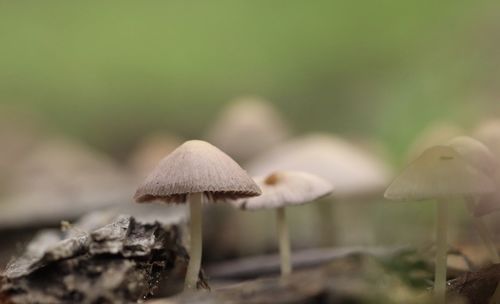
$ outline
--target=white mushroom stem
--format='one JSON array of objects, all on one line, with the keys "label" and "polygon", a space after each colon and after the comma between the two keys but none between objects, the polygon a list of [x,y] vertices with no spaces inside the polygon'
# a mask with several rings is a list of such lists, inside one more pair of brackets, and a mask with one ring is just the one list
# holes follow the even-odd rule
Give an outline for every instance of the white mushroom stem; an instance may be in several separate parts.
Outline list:
[{"label": "white mushroom stem", "polygon": [[488,251],[491,261],[495,264],[500,263],[500,257],[497,250],[496,246],[491,237],[491,235],[482,219],[479,217],[474,216],[473,212],[475,204],[475,199],[466,199],[466,205],[468,210],[471,215],[475,228],[483,244]]},{"label": "white mushroom stem", "polygon": [[190,214],[190,257],[185,279],[184,289],[196,289],[201,265],[202,251],[202,207],[203,193],[195,193],[189,195],[188,200],[189,200]]},{"label": "white mushroom stem", "polygon": [[288,229],[288,224],[287,226],[285,207],[281,207],[276,210],[277,229],[279,240],[279,245],[281,264],[281,275],[285,276],[290,274],[292,270],[291,261],[291,253],[289,236]]},{"label": "white mushroom stem", "polygon": [[436,255],[435,270],[434,291],[435,295],[436,303],[441,304],[445,303],[446,295],[446,290],[447,258],[447,252],[448,248],[447,239],[448,206],[448,201],[446,200],[437,201],[436,233]]}]

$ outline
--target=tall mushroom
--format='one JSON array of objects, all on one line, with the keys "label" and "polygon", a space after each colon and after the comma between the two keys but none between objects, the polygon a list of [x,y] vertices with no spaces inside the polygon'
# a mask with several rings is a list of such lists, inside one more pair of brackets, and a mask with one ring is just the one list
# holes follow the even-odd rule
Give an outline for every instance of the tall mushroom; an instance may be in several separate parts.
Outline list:
[{"label": "tall mushroom", "polygon": [[278,171],[266,176],[254,179],[262,190],[262,196],[235,201],[234,203],[237,207],[247,210],[270,209],[276,209],[276,218],[280,252],[281,264],[281,271],[282,277],[290,274],[292,270],[291,259],[291,251],[285,209],[288,206],[308,203],[330,194],[334,187],[327,181],[322,178],[308,173],[296,171]]},{"label": "tall mushroom", "polygon": [[185,288],[196,289],[201,264],[202,250],[202,203],[204,199],[215,201],[220,200],[224,201],[251,197],[260,195],[261,191],[255,183],[237,163],[222,151],[207,142],[196,140],[192,140],[184,143],[163,159],[137,190],[134,198],[138,203],[159,200],[169,203],[189,203],[190,211],[190,258],[185,281]]},{"label": "tall mushroom", "polygon": [[457,152],[449,146],[435,146],[426,150],[405,169],[392,183],[385,192],[385,198],[400,201],[433,199],[437,200],[436,245],[437,244],[434,289],[437,303],[444,303],[446,289],[447,231],[448,203],[454,199],[480,195],[491,192],[495,189],[492,181],[477,169],[471,165]]},{"label": "tall mushroom", "polygon": [[[493,181],[497,180],[497,175],[498,163],[488,148],[480,142],[472,138],[465,136],[459,136],[448,142],[448,145],[454,149],[467,161],[474,166]],[[494,263],[500,263],[500,258],[497,249],[485,224],[480,217],[475,215],[475,211],[479,203],[485,199],[489,200],[494,193],[492,194],[477,196],[471,196],[465,199],[467,208],[472,217],[474,225],[484,245],[487,249],[491,260]]]}]

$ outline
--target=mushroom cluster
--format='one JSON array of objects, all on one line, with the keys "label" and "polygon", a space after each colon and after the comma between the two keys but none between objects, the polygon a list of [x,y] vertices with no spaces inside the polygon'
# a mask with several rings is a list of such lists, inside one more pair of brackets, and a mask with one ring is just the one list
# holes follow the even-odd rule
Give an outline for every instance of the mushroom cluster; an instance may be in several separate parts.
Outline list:
[{"label": "mushroom cluster", "polygon": [[[187,141],[165,157],[139,187],[134,198],[138,202],[162,201],[168,203],[188,203],[190,213],[190,258],[185,280],[185,289],[198,289],[202,254],[202,202],[225,201],[242,210],[271,210],[275,211],[282,278],[292,273],[291,247],[286,214],[287,207],[309,203],[331,194],[335,187],[335,194],[344,199],[355,195],[376,193],[387,184],[390,171],[382,162],[346,141],[334,136],[317,134],[293,140],[272,149],[253,160],[248,166],[250,172],[258,176],[253,178],[229,156],[208,142],[197,140]],[[454,136],[456,129],[446,126],[437,135],[421,141],[424,145],[414,145],[412,149],[420,153],[418,157],[412,156],[412,161],[386,188],[384,197],[391,200],[402,201],[436,200],[436,254],[434,290],[437,303],[444,303],[446,294],[447,258],[448,246],[447,235],[450,203],[463,201],[472,217],[472,221],[484,246],[488,251],[492,262],[500,264],[500,258],[495,244],[481,216],[500,208],[500,195],[496,186],[500,181],[499,156],[489,148],[500,142],[500,126],[496,129],[489,126],[489,130],[478,132],[490,143],[485,145],[481,141],[465,136]],[[329,220],[329,213],[324,218]]]}]

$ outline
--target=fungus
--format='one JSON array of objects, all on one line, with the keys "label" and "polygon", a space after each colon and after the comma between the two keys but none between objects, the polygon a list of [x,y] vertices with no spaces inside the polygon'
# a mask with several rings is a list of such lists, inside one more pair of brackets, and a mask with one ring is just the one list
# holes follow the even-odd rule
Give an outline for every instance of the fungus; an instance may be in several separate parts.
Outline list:
[{"label": "fungus", "polygon": [[133,185],[132,181],[123,169],[109,157],[76,140],[64,137],[59,135],[50,137],[32,147],[29,153],[23,156],[15,165],[15,170],[10,176],[0,214],[0,226],[14,228],[59,224],[61,219],[72,220],[90,211],[119,204],[131,196],[126,189]]},{"label": "fungus", "polygon": [[485,121],[478,126],[474,132],[474,138],[476,138],[487,146],[490,150],[497,158],[500,157],[500,120],[496,119],[490,120]]},{"label": "fungus", "polygon": [[[482,143],[472,138],[464,136],[460,136],[455,138],[448,142],[448,145],[458,152],[463,158],[478,169],[485,175],[491,178],[492,182],[496,180],[498,164],[490,150]],[[484,245],[487,249],[493,263],[500,263],[500,258],[497,249],[485,224],[480,217],[475,215],[478,203],[485,199],[490,200],[493,194],[480,195],[472,196],[465,198],[466,207],[472,216],[474,225]]]},{"label": "fungus", "polygon": [[334,187],[327,181],[322,178],[308,173],[296,171],[278,171],[264,177],[255,178],[256,182],[262,190],[262,196],[235,201],[233,204],[241,209],[249,210],[268,209],[276,209],[276,220],[281,262],[281,273],[284,277],[292,272],[290,243],[285,208],[289,206],[308,203],[330,194]]},{"label": "fungus", "polygon": [[410,162],[422,154],[422,152],[431,147],[437,145],[439,145],[450,140],[455,137],[463,134],[462,129],[457,125],[451,122],[445,121],[436,121],[424,128],[424,130],[419,133],[413,141],[408,150],[406,155],[406,159]]},{"label": "fungus", "polygon": [[129,157],[128,162],[129,166],[138,178],[145,178],[150,171],[153,170],[158,163],[163,157],[171,152],[182,143],[182,140],[172,134],[155,133],[148,136],[139,142],[136,148]]},{"label": "fungus", "polygon": [[196,140],[192,140],[184,143],[163,159],[137,190],[134,198],[138,203],[159,200],[168,203],[189,203],[190,213],[190,258],[185,281],[185,289],[196,289],[201,265],[202,245],[202,202],[206,199],[212,201],[223,201],[251,197],[260,195],[261,191],[255,183],[237,163],[222,151],[207,142]]},{"label": "fungus", "polygon": [[247,166],[248,170],[252,175],[259,176],[266,175],[276,170],[293,170],[302,171],[317,175],[327,180],[335,186],[336,197],[347,198],[357,197],[382,191],[390,177],[390,170],[384,162],[340,137],[328,134],[319,133],[307,135],[287,142],[261,155],[255,159]]},{"label": "fungus", "polygon": [[281,142],[287,138],[289,133],[289,128],[280,114],[273,106],[270,102],[256,97],[242,97],[230,103],[223,111],[207,135],[208,140],[212,142],[223,150],[229,155],[240,161],[245,161],[270,148]]},{"label": "fungus", "polygon": [[[381,197],[384,189],[390,179],[391,171],[385,162],[348,141],[333,135],[321,133],[315,133],[292,140],[278,146],[254,159],[247,167],[250,173],[255,176],[261,176],[266,175],[276,170],[291,170],[302,171],[317,175],[329,181],[335,188],[335,199],[341,201],[360,199],[365,199],[369,197]],[[330,245],[336,241],[339,235],[335,220],[332,220],[333,208],[343,207],[329,202],[321,202],[315,206],[319,219],[321,241],[325,245]],[[352,229],[349,233],[349,241],[354,238]],[[368,233],[366,229],[361,229],[363,234]],[[348,208],[357,208],[351,204]]]},{"label": "fungus", "polygon": [[414,160],[392,183],[386,190],[385,195],[387,199],[401,201],[435,199],[437,204],[436,221],[436,246],[437,244],[434,289],[437,303],[444,303],[446,290],[447,250],[447,235],[448,203],[457,198],[465,198],[492,192],[494,188],[492,181],[480,171],[470,164],[457,152],[449,146],[434,146],[424,151],[421,156]]}]

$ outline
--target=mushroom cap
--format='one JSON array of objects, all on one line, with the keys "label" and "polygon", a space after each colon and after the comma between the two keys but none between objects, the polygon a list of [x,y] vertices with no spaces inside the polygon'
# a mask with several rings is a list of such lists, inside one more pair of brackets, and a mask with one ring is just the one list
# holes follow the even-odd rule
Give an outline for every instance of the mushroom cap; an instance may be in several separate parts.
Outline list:
[{"label": "mushroom cap", "polygon": [[336,197],[349,198],[361,195],[382,192],[390,179],[391,171],[383,161],[345,140],[333,135],[319,133],[304,136],[290,141],[281,145],[258,157],[248,165],[249,172],[255,176],[262,176],[278,170],[291,170],[302,171],[317,175],[327,180],[335,186]]},{"label": "mushroom cap", "polygon": [[481,142],[473,138],[466,136],[461,136],[453,138],[446,144],[451,147],[460,154],[463,158],[465,160],[478,169],[483,173],[490,177],[494,177],[496,170],[498,166],[498,163],[491,151],[488,148],[488,147]]},{"label": "mushroom cap", "polygon": [[392,183],[387,189],[384,196],[388,199],[395,200],[420,200],[440,198],[462,196],[480,195],[493,192],[494,188],[493,182],[481,172],[473,166],[468,163],[459,153],[449,146],[434,146],[424,151],[421,156],[412,162]]},{"label": "mushroom cap", "polygon": [[476,138],[486,145],[496,157],[500,157],[500,120],[489,120],[480,124],[476,129],[474,133],[474,137]]},{"label": "mushroom cap", "polygon": [[289,127],[279,113],[271,103],[265,100],[254,97],[242,97],[232,102],[224,109],[207,135],[208,140],[219,147],[229,155],[240,161],[244,161],[249,159],[281,142],[289,136]]},{"label": "mushroom cap", "polygon": [[175,150],[183,141],[175,135],[167,133],[154,133],[147,136],[137,145],[137,147],[130,156],[128,162],[129,166],[132,170],[141,180],[147,176],[165,156]]},{"label": "mushroom cap", "polygon": [[251,210],[277,208],[292,205],[304,204],[328,195],[332,192],[334,187],[326,180],[315,175],[304,172],[296,171],[277,171],[267,176],[259,177],[254,179],[261,189],[263,194],[257,197],[246,199],[238,200],[232,203],[238,208]]},{"label": "mushroom cap", "polygon": [[6,186],[6,191],[0,205],[0,228],[11,227],[19,227],[33,225],[44,225],[58,223],[62,219],[72,220],[90,211],[120,204],[125,200],[130,199],[130,187],[133,186],[133,181],[122,168],[109,157],[76,140],[57,135],[48,137],[32,147],[29,154],[23,156],[15,165],[15,171],[9,175],[9,182]]},{"label": "mushroom cap", "polygon": [[462,129],[457,125],[451,122],[445,121],[437,121],[432,123],[423,129],[416,137],[408,150],[406,155],[406,159],[410,162],[418,157],[427,149],[436,145],[439,145],[448,141],[464,133]]},{"label": "mushroom cap", "polygon": [[138,202],[147,202],[155,200],[161,200],[167,202],[185,202],[188,194],[193,193],[203,193],[212,200],[236,199],[260,195],[261,191],[255,183],[239,165],[227,155],[216,147],[206,142],[198,140],[191,140],[184,143],[163,159],[137,190],[134,199]]}]

